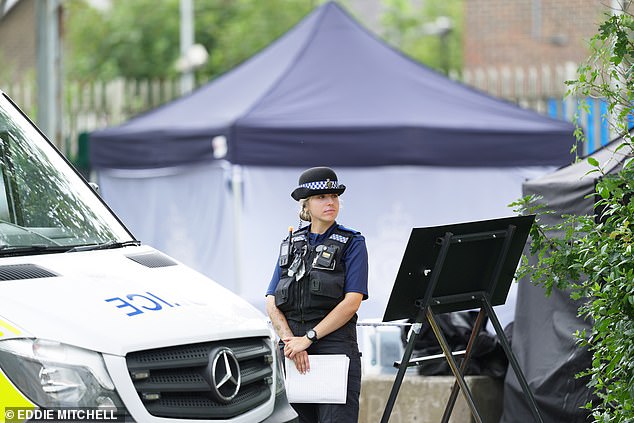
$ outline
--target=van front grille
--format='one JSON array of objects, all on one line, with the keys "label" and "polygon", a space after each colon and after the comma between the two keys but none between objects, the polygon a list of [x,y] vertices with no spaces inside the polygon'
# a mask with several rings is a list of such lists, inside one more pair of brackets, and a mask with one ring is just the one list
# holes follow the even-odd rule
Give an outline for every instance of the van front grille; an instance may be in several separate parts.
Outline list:
[{"label": "van front grille", "polygon": [[150,414],[160,417],[203,419],[229,419],[244,413],[268,401],[272,396],[273,368],[273,354],[265,338],[247,338],[249,339],[228,340],[164,348],[130,353],[126,358],[129,373],[138,394]]}]

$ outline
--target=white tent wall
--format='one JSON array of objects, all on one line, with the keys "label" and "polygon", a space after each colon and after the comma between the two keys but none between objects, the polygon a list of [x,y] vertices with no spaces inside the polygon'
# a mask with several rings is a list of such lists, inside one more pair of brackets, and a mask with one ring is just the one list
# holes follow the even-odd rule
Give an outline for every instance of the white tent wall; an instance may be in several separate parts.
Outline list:
[{"label": "white tent wall", "polygon": [[[495,168],[468,168],[401,166],[380,167],[339,167],[335,169],[340,182],[348,187],[343,195],[338,222],[363,233],[366,239],[369,258],[369,299],[363,303],[359,313],[361,319],[382,318],[412,228],[510,216],[514,212],[507,205],[521,197],[521,186],[524,181],[554,171],[552,167]],[[246,166],[242,168],[244,184],[243,223],[242,291],[238,293],[258,307],[263,308],[265,290],[273,272],[281,242],[290,226],[297,230],[299,205],[289,196],[304,168],[278,168]],[[513,319],[515,301],[510,297],[506,304],[495,309],[503,325]]]},{"label": "white tent wall", "polygon": [[[264,294],[274,269],[281,242],[291,225],[295,230],[299,227],[298,204],[290,196],[303,169],[248,166],[234,168],[242,180],[240,201],[234,202],[231,185],[232,170],[226,165],[215,164],[148,171],[125,171],[105,170],[98,172],[102,196],[136,237],[209,276],[246,299],[259,309],[264,309]],[[346,185],[338,222],[362,232],[366,239],[369,256],[369,300],[363,304],[359,314],[362,319],[382,317],[412,228],[508,216],[514,214],[507,204],[521,197],[521,186],[524,181],[551,172],[553,167],[495,168],[468,168],[401,166],[380,167],[336,167],[340,182]],[[515,302],[512,291],[506,304],[497,308],[498,316],[504,325],[513,319]],[[235,230],[233,213],[236,205],[242,209]],[[242,252],[235,258],[236,236],[240,239],[238,246]]]},{"label": "white tent wall", "polygon": [[137,239],[160,250],[217,281],[229,289],[234,290],[233,244],[231,240],[233,235],[233,209],[230,201],[231,181],[229,165],[222,162],[218,163],[158,169],[128,170],[104,169],[99,171],[97,180],[102,197]]}]

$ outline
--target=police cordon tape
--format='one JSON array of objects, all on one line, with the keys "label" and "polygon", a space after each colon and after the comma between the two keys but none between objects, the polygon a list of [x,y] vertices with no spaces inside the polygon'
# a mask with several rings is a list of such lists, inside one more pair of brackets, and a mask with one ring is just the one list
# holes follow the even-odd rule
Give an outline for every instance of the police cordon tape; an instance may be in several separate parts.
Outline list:
[{"label": "police cordon tape", "polygon": [[400,327],[411,326],[412,324],[413,323],[403,322],[383,322],[363,321],[359,321],[355,324],[358,326],[376,326],[374,327],[383,326],[391,326]]}]

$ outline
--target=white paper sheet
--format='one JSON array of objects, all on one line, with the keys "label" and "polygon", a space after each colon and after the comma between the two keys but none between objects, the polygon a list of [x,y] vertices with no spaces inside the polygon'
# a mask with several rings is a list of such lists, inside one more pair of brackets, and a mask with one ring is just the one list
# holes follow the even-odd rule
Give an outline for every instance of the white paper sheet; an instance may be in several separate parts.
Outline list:
[{"label": "white paper sheet", "polygon": [[293,361],[287,358],[285,363],[286,369],[286,394],[290,403],[322,403],[341,404],[346,403],[349,359],[344,353],[334,355],[309,355],[310,371],[305,374],[300,374],[297,370]]}]

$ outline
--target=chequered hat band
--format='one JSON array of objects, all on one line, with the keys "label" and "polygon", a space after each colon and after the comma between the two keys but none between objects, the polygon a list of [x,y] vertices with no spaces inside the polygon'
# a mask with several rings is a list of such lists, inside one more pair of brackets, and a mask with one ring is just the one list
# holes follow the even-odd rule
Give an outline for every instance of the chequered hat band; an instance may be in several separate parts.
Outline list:
[{"label": "chequered hat band", "polygon": [[338,186],[338,181],[334,180],[326,180],[324,181],[315,181],[303,184],[300,185],[301,188],[307,188],[313,190],[333,189],[337,189],[339,185]]}]

